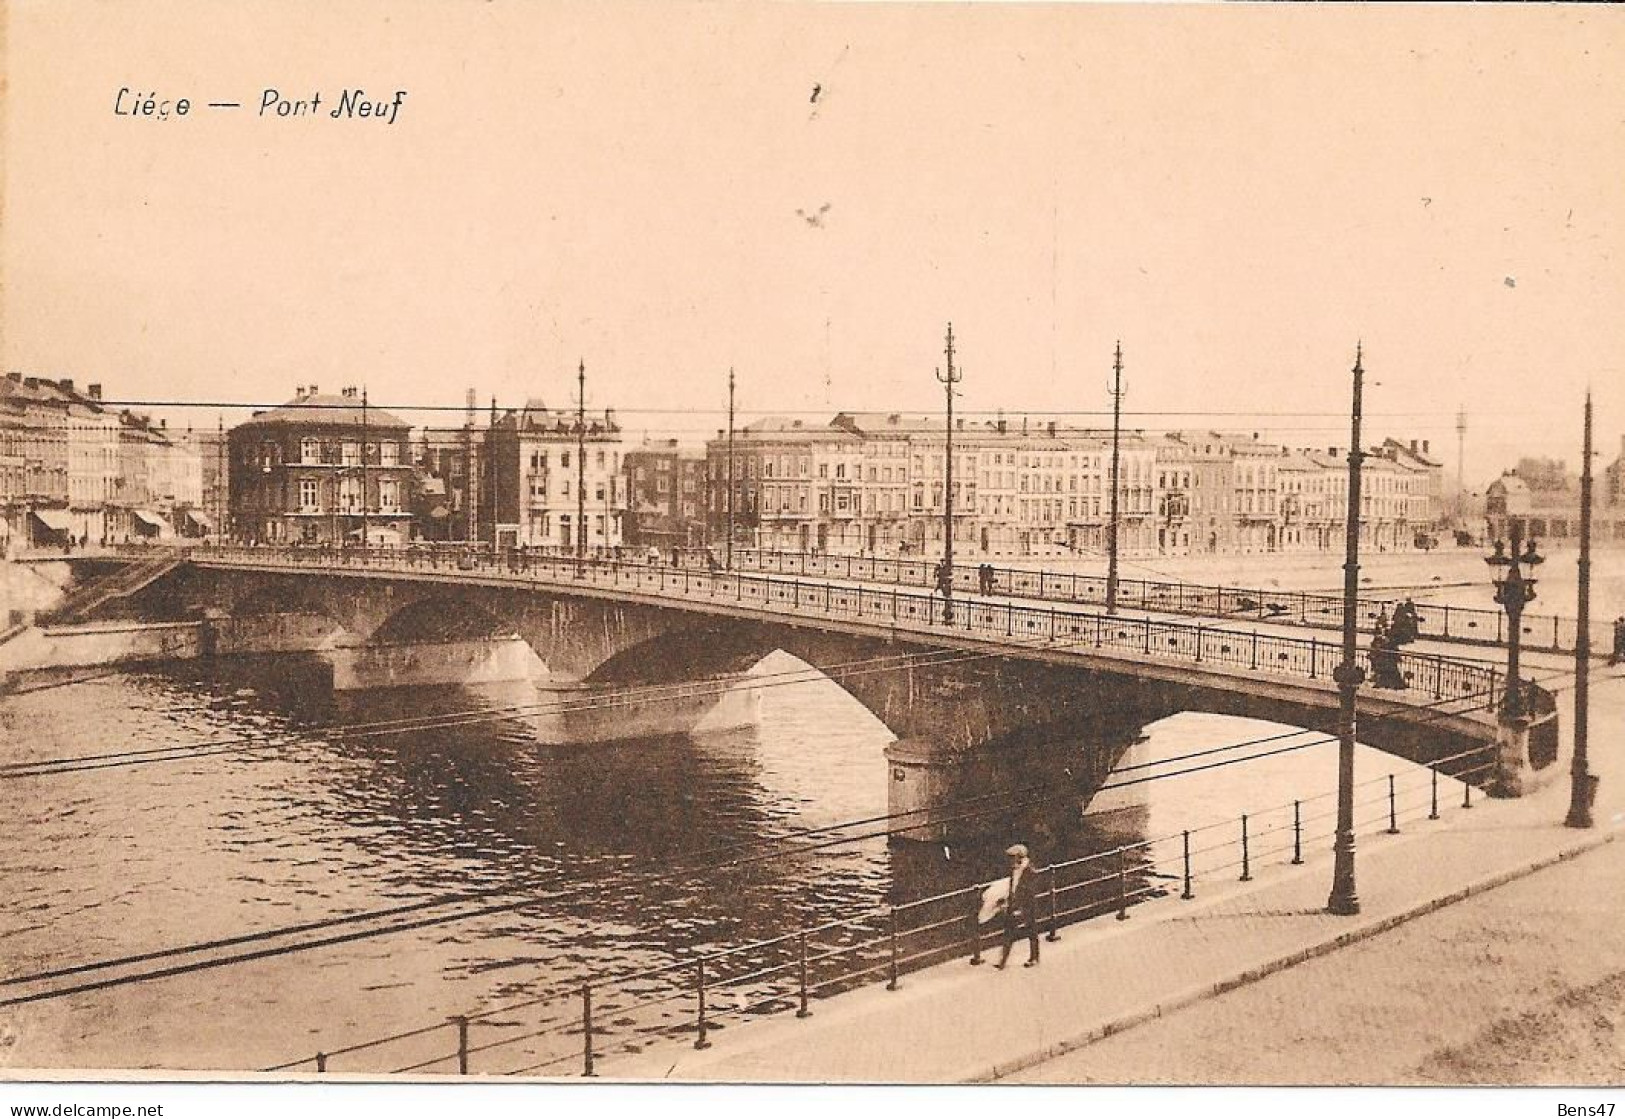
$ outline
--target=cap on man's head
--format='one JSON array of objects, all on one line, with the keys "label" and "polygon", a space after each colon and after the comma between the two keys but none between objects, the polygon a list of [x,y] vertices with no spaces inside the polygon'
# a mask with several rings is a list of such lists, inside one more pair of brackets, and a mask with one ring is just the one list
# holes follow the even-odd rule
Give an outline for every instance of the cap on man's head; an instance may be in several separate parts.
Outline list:
[{"label": "cap on man's head", "polygon": [[1007,849],[1005,853],[1009,856],[1021,858],[1028,858],[1028,848],[1023,844],[1017,844],[1013,845]]}]

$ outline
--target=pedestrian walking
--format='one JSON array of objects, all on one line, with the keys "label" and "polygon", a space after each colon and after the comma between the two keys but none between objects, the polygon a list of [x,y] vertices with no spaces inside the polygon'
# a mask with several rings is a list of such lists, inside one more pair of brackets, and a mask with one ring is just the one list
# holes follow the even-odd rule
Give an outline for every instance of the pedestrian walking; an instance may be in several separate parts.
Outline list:
[{"label": "pedestrian walking", "polygon": [[1002,969],[1006,966],[1019,929],[1024,926],[1029,947],[1029,956],[1023,967],[1034,967],[1039,963],[1039,941],[1037,933],[1037,908],[1036,873],[1029,859],[1028,847],[1019,843],[1008,848],[1006,852],[1010,864],[1009,887],[1004,912],[1005,920],[1001,956],[995,968]]},{"label": "pedestrian walking", "polygon": [[1396,609],[1393,624],[1390,631],[1390,639],[1396,648],[1415,641],[1419,634],[1419,619],[1416,607],[1411,598],[1407,597]]},{"label": "pedestrian walking", "polygon": [[937,566],[936,573],[937,589],[945,600],[950,597],[953,583],[953,571],[948,561],[945,557]]},{"label": "pedestrian walking", "polygon": [[1391,690],[1403,690],[1407,685],[1399,667],[1399,655],[1387,626],[1381,618],[1370,642],[1368,657],[1371,666],[1373,687]]}]

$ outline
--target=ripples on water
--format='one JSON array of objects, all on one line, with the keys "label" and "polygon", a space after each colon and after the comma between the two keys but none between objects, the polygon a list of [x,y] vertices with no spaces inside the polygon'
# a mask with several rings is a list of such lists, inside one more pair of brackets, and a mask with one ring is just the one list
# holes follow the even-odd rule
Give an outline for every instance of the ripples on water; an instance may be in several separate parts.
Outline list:
[{"label": "ripples on water", "polygon": [[[247,737],[250,743],[228,754],[0,783],[1,970],[17,974],[464,892],[523,891],[534,904],[439,926],[36,1004],[0,1025],[0,1060],[14,1067],[253,1068],[517,1000],[598,974],[640,970],[998,876],[1006,834],[955,847],[888,845],[883,835],[735,867],[721,865],[798,832],[886,813],[886,729],[830,683],[765,691],[759,726],[570,747],[538,746],[520,718],[327,742],[316,727],[520,703],[534,692],[445,688],[331,697],[319,665],[285,658],[122,674],[0,701],[0,737],[8,762]],[[1075,801],[1013,822],[1042,865],[1326,791],[1334,777],[1332,747],[1317,744],[1289,755],[1102,796],[1088,816]],[[1155,723],[1122,764],[1144,765],[1198,748],[1281,732],[1275,724],[1188,713]],[[403,1056],[379,1051],[338,1067],[385,1071]],[[637,985],[642,994],[670,993],[670,977]],[[518,1049],[480,1068],[519,1067]],[[516,1016],[505,1028],[536,1027],[534,1014]],[[638,1044],[611,1034],[605,1050]]]}]

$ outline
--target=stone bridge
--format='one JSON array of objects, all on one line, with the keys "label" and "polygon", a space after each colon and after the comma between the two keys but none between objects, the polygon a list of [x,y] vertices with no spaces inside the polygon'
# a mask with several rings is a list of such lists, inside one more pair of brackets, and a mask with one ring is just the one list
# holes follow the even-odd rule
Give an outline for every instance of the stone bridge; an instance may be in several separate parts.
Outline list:
[{"label": "stone bridge", "polygon": [[[907,587],[736,572],[721,573],[568,559],[220,548],[193,550],[184,564],[131,598],[130,608],[149,620],[204,618],[206,653],[317,651],[333,663],[336,688],[531,678],[557,701],[557,737],[571,742],[686,728],[718,707],[780,682],[758,666],[774,651],[788,653],[838,684],[897,736],[888,752],[892,811],[921,814],[909,834],[932,838],[947,829],[938,808],[974,791],[1063,776],[1097,786],[1145,722],[1183,709],[1243,714],[1329,731],[1335,726],[1337,643],[1315,637],[1285,637],[1235,625],[1107,615],[1098,611],[973,596],[958,598],[951,625],[943,623],[941,598]],[[1405,687],[1387,691],[1362,688],[1358,700],[1364,740],[1414,760],[1431,760],[1497,742],[1496,672],[1482,665],[1429,654],[1400,657]],[[1501,750],[1509,767],[1528,766],[1526,741]]]}]

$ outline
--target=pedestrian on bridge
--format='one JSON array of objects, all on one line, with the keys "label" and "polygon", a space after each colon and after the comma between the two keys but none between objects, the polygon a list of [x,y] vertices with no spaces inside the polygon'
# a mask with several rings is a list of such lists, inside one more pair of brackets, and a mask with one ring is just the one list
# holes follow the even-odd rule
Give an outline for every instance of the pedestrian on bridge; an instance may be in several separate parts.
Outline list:
[{"label": "pedestrian on bridge", "polygon": [[1008,848],[1006,852],[1010,863],[1009,888],[1005,905],[1005,921],[1001,956],[995,968],[1002,969],[1006,966],[1019,929],[1024,925],[1029,947],[1029,956],[1023,967],[1035,967],[1039,962],[1039,941],[1037,933],[1037,908],[1036,873],[1029,859],[1028,847],[1019,843]]}]

